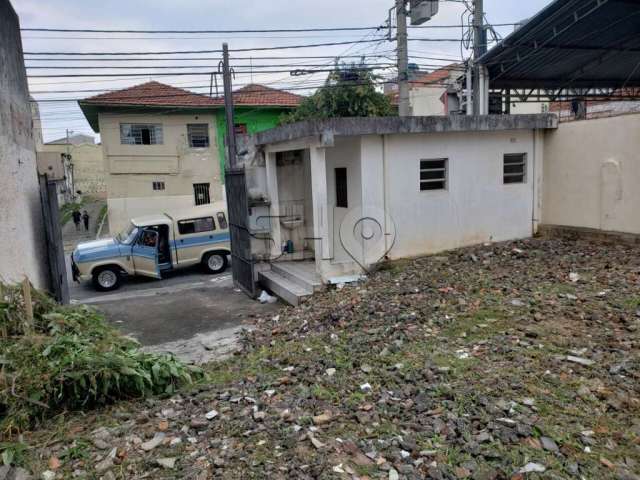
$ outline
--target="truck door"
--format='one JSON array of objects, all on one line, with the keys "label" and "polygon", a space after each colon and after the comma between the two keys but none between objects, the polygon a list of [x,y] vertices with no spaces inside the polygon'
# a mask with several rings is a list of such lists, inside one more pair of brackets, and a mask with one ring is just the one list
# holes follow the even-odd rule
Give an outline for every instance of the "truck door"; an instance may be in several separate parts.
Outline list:
[{"label": "truck door", "polygon": [[132,259],[136,275],[142,275],[154,278],[161,278],[158,263],[158,247],[159,235],[157,231],[149,229],[143,230],[132,247]]}]

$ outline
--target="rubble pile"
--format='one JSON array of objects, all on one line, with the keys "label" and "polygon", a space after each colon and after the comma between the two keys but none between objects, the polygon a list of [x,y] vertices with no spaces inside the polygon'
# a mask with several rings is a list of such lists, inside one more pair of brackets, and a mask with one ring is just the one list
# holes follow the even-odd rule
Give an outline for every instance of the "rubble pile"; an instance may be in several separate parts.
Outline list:
[{"label": "rubble pile", "polygon": [[640,479],[640,247],[542,239],[525,241],[463,249],[421,259],[390,263],[364,283],[316,295],[308,303],[256,321],[255,329],[244,337],[242,351],[230,359],[209,367],[210,383],[171,397],[121,404],[91,415],[58,417],[44,430],[24,437],[33,448],[31,469],[44,478],[325,479],[565,479]]}]

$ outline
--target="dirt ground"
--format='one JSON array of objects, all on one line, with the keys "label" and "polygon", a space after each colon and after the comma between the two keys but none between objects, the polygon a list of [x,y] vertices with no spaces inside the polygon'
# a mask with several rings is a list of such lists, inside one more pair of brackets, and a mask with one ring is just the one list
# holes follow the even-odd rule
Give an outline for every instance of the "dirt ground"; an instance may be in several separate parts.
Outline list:
[{"label": "dirt ground", "polygon": [[363,284],[320,294],[304,305],[253,319],[255,329],[245,336],[243,351],[227,361],[208,366],[210,380],[194,389],[169,398],[119,404],[102,411],[60,416],[24,438],[31,447],[31,471],[40,472],[54,465],[56,478],[313,479],[527,479],[640,479],[640,247],[557,240],[537,239],[463,249],[425,258],[388,264]]}]

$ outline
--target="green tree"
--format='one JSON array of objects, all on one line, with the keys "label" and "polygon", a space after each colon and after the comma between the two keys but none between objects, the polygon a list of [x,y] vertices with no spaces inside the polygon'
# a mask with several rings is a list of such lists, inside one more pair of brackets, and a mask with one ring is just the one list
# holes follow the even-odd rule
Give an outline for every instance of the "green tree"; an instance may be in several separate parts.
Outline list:
[{"label": "green tree", "polygon": [[376,81],[380,78],[364,66],[354,64],[348,65],[336,65],[335,70],[330,73],[323,87],[310,96],[305,98],[295,111],[283,117],[282,122],[289,123],[306,120],[342,117],[365,117],[390,116],[396,113],[388,97],[382,93],[376,90]]}]

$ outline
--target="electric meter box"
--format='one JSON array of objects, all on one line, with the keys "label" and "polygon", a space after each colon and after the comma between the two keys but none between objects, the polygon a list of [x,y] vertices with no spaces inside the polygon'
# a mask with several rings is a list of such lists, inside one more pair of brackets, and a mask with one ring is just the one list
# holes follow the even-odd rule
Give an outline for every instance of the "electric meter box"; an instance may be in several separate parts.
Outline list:
[{"label": "electric meter box", "polygon": [[410,8],[411,24],[415,26],[420,25],[428,21],[438,13],[439,9],[439,0],[410,0]]}]

